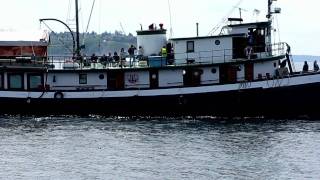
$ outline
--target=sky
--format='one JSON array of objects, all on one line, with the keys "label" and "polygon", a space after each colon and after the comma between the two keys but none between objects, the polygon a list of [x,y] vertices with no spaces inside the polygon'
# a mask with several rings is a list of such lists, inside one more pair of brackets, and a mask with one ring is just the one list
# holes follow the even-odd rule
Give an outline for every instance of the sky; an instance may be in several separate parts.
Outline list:
[{"label": "sky", "polygon": [[[242,0],[241,4],[237,5],[241,0],[135,0],[119,0],[115,1],[107,0],[96,0],[88,32],[94,31],[99,33],[107,31],[112,32],[119,30],[136,35],[136,30],[140,29],[140,23],[145,30],[152,23],[163,23],[166,29],[172,29],[173,37],[188,37],[196,35],[196,23],[199,23],[200,36],[206,36],[215,26],[221,22],[224,17],[239,17],[239,12],[238,8],[242,8],[242,15],[246,23],[258,20],[266,20],[265,17],[267,9],[267,0]],[[320,4],[320,0],[277,0],[274,5],[282,9],[282,13],[276,16],[275,27],[280,35],[275,40],[289,43],[292,49],[293,54],[300,55],[320,55],[320,45],[319,47],[320,35],[319,10]],[[39,18],[57,18],[70,24],[74,24],[73,18],[74,10],[74,0],[9,0],[1,3],[0,12],[0,40],[2,36],[11,37],[5,33],[19,31],[29,32],[48,29],[44,24],[40,25]],[[91,8],[94,0],[79,0],[80,6],[80,31],[85,33]],[[67,30],[61,25],[54,22],[45,23],[53,30],[57,32]],[[260,11],[259,16],[253,13],[255,9]],[[233,12],[229,14],[233,8]]]}]

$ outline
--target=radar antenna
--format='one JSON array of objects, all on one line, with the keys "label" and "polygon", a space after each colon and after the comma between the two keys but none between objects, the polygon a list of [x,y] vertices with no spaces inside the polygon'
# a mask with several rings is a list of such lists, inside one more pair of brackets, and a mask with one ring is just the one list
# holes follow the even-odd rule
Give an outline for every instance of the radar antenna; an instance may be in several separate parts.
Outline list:
[{"label": "radar antenna", "polygon": [[267,17],[269,21],[272,21],[272,15],[275,14],[280,14],[281,12],[281,8],[274,8],[274,10],[272,10],[272,5],[274,1],[278,1],[276,0],[268,0],[268,13],[266,17]]}]

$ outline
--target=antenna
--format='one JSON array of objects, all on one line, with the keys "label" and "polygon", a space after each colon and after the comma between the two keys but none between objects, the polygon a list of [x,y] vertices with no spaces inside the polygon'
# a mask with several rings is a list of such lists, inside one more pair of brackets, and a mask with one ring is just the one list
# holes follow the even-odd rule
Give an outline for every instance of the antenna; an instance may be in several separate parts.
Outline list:
[{"label": "antenna", "polygon": [[267,17],[269,21],[272,21],[272,14],[280,14],[281,12],[281,8],[274,8],[274,10],[272,10],[272,5],[274,1],[278,1],[276,0],[268,0],[268,13],[266,17]]},{"label": "antenna", "polygon": [[249,11],[245,9],[237,6],[234,7],[237,8],[238,8],[239,12],[240,19],[242,19],[242,11],[248,12],[246,11]]},{"label": "antenna", "polygon": [[168,0],[169,13],[170,23],[170,38],[172,38],[173,34],[172,21],[171,7],[171,5],[170,0]]}]

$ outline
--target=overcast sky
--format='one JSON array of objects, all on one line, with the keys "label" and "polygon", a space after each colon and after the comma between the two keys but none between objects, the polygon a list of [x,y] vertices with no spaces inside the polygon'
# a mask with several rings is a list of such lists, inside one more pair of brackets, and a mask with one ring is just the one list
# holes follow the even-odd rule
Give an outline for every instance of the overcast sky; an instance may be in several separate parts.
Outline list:
[{"label": "overcast sky", "polygon": [[[145,28],[152,23],[164,23],[166,28],[170,30],[170,15],[169,11],[168,0],[118,0],[114,1],[108,0],[96,0],[91,22],[89,27],[89,31],[95,31],[99,33],[105,31],[112,32],[115,30],[122,30],[121,25],[126,33],[131,33],[136,35],[136,30],[140,29],[140,23]],[[279,40],[287,42],[291,45],[294,54],[320,55],[320,25],[318,17],[320,16],[319,8],[320,0],[279,0],[274,4],[282,8],[282,14],[278,16],[275,25],[279,24],[278,31],[281,35]],[[65,21],[72,19],[74,11],[74,0],[9,0],[1,3],[0,14],[0,31],[40,30],[38,28],[47,29],[44,25],[40,26],[39,18],[56,18]],[[206,36],[230,11],[240,0],[170,0],[171,8],[171,21],[173,32],[173,37],[196,36],[196,22],[200,22],[200,35]],[[264,19],[266,14],[267,6],[267,0],[243,0],[239,6],[244,9],[242,13],[246,22],[255,21],[257,18]],[[81,32],[85,31],[93,0],[80,0],[80,10]],[[65,31],[64,27],[57,23],[47,23],[54,31]],[[229,17],[239,17],[239,11],[237,8]],[[261,11],[258,18],[253,12],[255,8]]]}]

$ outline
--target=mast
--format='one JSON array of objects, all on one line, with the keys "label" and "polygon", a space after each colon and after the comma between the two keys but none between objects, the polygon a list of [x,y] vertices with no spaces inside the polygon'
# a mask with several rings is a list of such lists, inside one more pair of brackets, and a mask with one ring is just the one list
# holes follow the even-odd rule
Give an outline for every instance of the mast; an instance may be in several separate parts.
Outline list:
[{"label": "mast", "polygon": [[266,17],[267,17],[270,22],[272,16],[271,13],[272,15],[271,11],[272,1],[274,0],[268,0],[268,13]]},{"label": "mast", "polygon": [[76,21],[76,55],[78,59],[81,56],[80,51],[80,42],[79,35],[80,37],[79,32],[79,18],[78,9],[79,11],[78,6],[78,0],[75,0],[75,5]]}]

